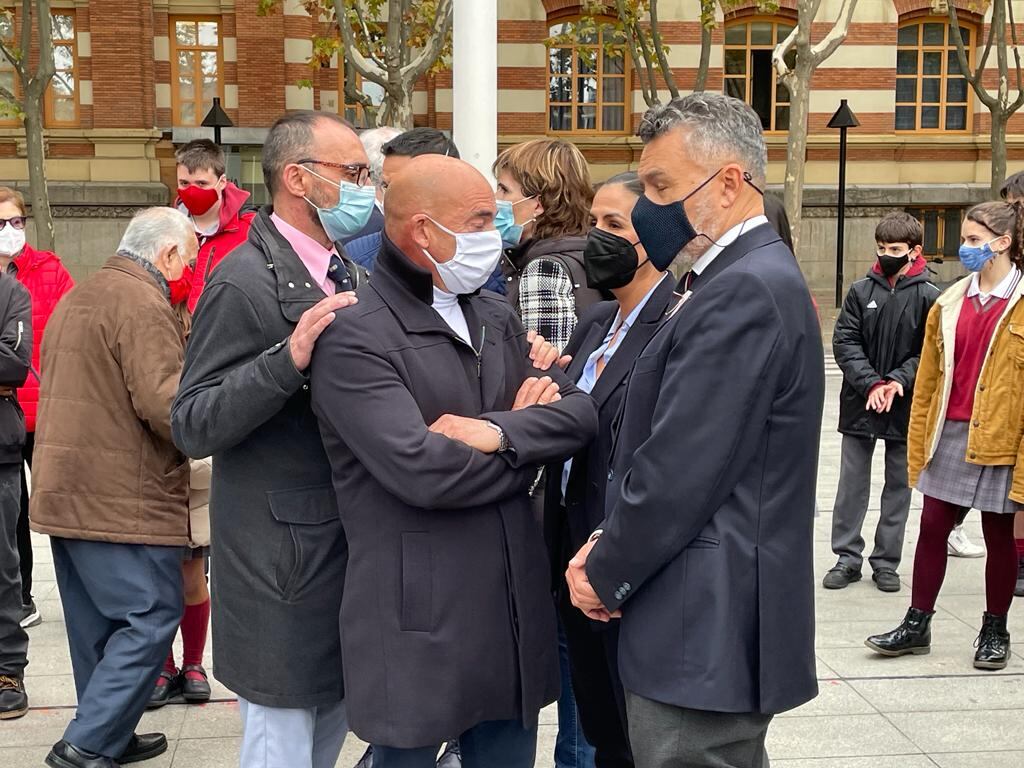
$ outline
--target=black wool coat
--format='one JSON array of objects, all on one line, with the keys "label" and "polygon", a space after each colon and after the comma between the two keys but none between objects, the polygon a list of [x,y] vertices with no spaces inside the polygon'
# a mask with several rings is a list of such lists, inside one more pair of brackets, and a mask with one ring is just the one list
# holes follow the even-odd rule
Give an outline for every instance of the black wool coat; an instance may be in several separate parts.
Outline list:
[{"label": "black wool coat", "polygon": [[[597,424],[595,404],[556,369],[548,373],[562,385],[560,402],[509,412],[520,386],[529,375],[542,375],[529,363],[525,329],[505,299],[485,291],[460,298],[473,345],[461,341],[433,308],[432,279],[386,238],[369,283],[358,291],[359,302],[326,330],[315,348],[311,378],[314,406],[331,463],[339,510],[350,545],[341,621],[347,713],[352,731],[367,742],[403,748],[437,745],[486,720],[518,719],[528,726],[537,723],[539,710],[558,695],[558,669],[554,614],[541,528],[532,515],[528,490],[542,463],[570,456],[593,437]],[[486,419],[501,426],[515,452],[487,455],[427,429],[444,413]]]},{"label": "black wool coat", "polygon": [[[330,480],[330,468],[311,407],[309,377],[295,369],[289,350],[289,338],[302,314],[326,297],[274,225],[267,207],[254,219],[248,242],[236,248],[213,272],[197,307],[187,349],[180,390],[171,412],[175,443],[191,458],[214,457],[210,503],[212,560],[211,583],[215,674],[227,687],[249,701],[271,707],[311,707],[336,703],[344,697],[337,619],[345,576],[347,547]],[[363,274],[350,262],[347,266],[356,283]]]},{"label": "black wool coat", "polygon": [[[844,434],[871,439],[906,441],[915,381],[923,343],[928,313],[941,292],[931,281],[931,275],[922,262],[920,268],[901,278],[893,285],[879,272],[872,269],[865,278],[852,284],[836,322],[833,338],[834,357],[844,375],[840,396],[839,431]],[[865,407],[871,388],[884,381],[898,381],[904,389],[904,397],[895,397],[890,412],[880,414]]]}]

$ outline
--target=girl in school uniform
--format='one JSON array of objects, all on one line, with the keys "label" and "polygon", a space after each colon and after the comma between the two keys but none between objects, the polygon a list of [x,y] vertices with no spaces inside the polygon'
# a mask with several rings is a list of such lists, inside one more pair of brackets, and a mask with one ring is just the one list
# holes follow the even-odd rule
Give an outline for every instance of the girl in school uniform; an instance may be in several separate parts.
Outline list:
[{"label": "girl in school uniform", "polygon": [[930,623],[946,570],[946,541],[959,516],[968,509],[981,509],[986,555],[986,604],[973,665],[980,669],[1003,669],[1011,653],[1007,617],[1016,582],[1017,560],[1013,529],[1014,514],[1024,505],[1024,286],[1024,205],[993,202],[976,206],[968,212],[962,226],[960,259],[971,274],[948,289],[937,301],[929,315],[913,401],[908,438],[909,480],[925,496],[914,566],[912,604],[902,623],[893,631],[868,638],[865,645],[885,657],[929,653],[931,640]]}]

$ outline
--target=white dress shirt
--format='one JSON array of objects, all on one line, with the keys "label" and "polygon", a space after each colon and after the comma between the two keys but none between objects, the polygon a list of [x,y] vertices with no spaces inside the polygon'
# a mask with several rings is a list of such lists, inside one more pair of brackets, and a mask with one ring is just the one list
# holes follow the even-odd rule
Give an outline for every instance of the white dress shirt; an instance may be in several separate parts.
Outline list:
[{"label": "white dress shirt", "polygon": [[457,295],[446,292],[434,285],[433,290],[433,307],[453,332],[468,344],[472,346],[468,325],[458,299]]},{"label": "white dress shirt", "polygon": [[735,226],[722,235],[693,265],[691,269],[696,275],[700,275],[726,247],[734,242],[743,234],[763,225],[769,224],[767,217],[763,215],[759,215],[746,220]]}]

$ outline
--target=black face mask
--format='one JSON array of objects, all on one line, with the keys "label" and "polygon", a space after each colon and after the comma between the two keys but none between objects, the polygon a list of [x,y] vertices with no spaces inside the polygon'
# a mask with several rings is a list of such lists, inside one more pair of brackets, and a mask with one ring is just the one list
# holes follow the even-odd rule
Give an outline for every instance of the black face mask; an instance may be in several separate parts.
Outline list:
[{"label": "black face mask", "polygon": [[[662,205],[652,202],[646,195],[642,195],[635,206],[631,216],[633,225],[647,252],[650,262],[660,271],[666,270],[686,245],[699,236],[705,236],[694,229],[686,212],[685,202],[706,186],[721,173],[721,168],[678,201]],[[750,172],[744,172],[743,180],[763,196],[763,191],[753,184]]]},{"label": "black face mask", "polygon": [[584,253],[584,264],[588,287],[598,290],[609,290],[622,287],[631,282],[640,266],[639,258],[635,248],[635,244],[621,237],[594,227],[589,233]]},{"label": "black face mask", "polygon": [[882,274],[887,278],[891,278],[901,271],[909,262],[909,253],[899,256],[892,256],[885,254],[879,254],[877,257]]}]

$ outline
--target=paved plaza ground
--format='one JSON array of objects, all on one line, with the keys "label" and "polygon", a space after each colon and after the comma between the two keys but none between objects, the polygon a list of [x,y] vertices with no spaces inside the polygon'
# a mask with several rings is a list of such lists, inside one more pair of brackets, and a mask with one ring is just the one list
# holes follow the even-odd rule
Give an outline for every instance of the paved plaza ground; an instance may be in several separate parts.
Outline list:
[{"label": "paved plaza ground", "polygon": [[[773,768],[1013,768],[1024,766],[1024,611],[1011,612],[1010,628],[1019,644],[1007,670],[982,674],[972,668],[973,644],[984,608],[982,560],[952,560],[934,620],[932,655],[892,660],[874,656],[862,645],[865,636],[895,627],[908,606],[920,498],[915,497],[901,571],[905,590],[892,596],[876,591],[869,579],[837,593],[817,589],[817,656],[821,695],[811,704],[776,719],[770,733],[769,749]],[[32,630],[26,683],[33,710],[22,720],[0,723],[0,768],[38,767],[72,715],[75,698],[61,609],[45,537],[37,538],[36,597],[45,622]],[[145,764],[154,768],[228,768],[236,765],[240,730],[237,707],[229,691],[215,684],[213,702],[200,708],[174,704],[144,717],[139,731],[165,731],[172,744],[167,754]],[[816,524],[815,564],[818,581],[835,562],[829,548],[830,512],[837,482],[840,440],[834,429],[840,376],[830,361],[828,403],[824,420],[818,500],[822,513]],[[548,708],[543,714],[537,765],[549,768],[556,729],[554,708]],[[362,753],[363,745],[351,736],[337,765],[350,768]],[[975,512],[966,524],[973,540],[981,542],[980,520]],[[874,493],[869,525],[877,519],[878,493]],[[876,489],[881,479],[881,465],[876,462]]]}]

